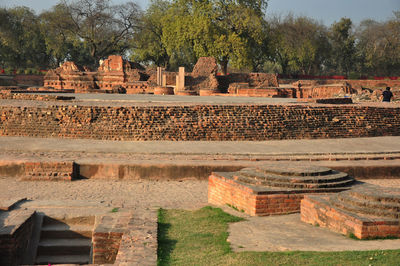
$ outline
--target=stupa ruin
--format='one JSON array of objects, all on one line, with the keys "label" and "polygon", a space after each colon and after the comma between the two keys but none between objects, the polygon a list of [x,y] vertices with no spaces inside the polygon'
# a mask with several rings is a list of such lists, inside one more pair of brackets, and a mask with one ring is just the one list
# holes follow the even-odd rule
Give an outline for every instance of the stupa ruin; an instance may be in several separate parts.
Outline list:
[{"label": "stupa ruin", "polygon": [[350,190],[327,196],[306,195],[301,204],[301,219],[305,222],[327,228],[333,231],[347,235],[352,235],[360,239],[368,239],[394,237],[399,239],[400,235],[400,189],[380,187],[368,184],[362,184],[354,187]]},{"label": "stupa ruin", "polygon": [[285,167],[272,165],[267,165],[257,168],[245,168],[237,172],[217,172],[210,174],[209,181],[208,199],[210,203],[221,205],[226,204],[253,216],[260,216],[276,214],[286,214],[300,211],[300,203],[306,194],[325,193],[334,193],[350,189],[354,179],[345,173],[332,170],[324,167],[310,166]]}]

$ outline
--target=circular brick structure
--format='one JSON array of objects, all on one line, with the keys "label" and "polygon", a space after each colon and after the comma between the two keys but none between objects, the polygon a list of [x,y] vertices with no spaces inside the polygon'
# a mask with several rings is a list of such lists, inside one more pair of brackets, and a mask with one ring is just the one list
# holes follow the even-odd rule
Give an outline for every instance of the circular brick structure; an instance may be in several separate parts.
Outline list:
[{"label": "circular brick structure", "polygon": [[306,194],[329,193],[334,193],[350,189],[355,180],[345,173],[332,170],[328,168],[315,166],[307,166],[285,167],[271,164],[256,168],[245,168],[237,172],[221,172],[213,173],[209,178],[209,182],[208,199],[210,203],[221,205],[226,204],[252,215],[257,216],[261,216],[275,214],[286,214],[300,211],[300,203]]},{"label": "circular brick structure", "polygon": [[375,238],[400,237],[400,189],[394,188],[381,187],[369,184],[362,184],[353,187],[351,190],[341,192],[337,194],[329,196],[306,196],[301,205],[301,217],[302,221],[313,224],[317,224],[323,227],[327,227],[332,230],[347,235],[353,235],[358,238],[362,239]]},{"label": "circular brick structure", "polygon": [[334,206],[339,208],[359,215],[379,217],[391,219],[400,219],[400,189],[391,188],[387,188],[366,184],[359,186],[357,186],[351,190],[340,193],[333,197],[330,197],[329,202]]},{"label": "circular brick structure", "polygon": [[353,183],[354,179],[350,177],[345,173],[332,170],[328,168],[315,166],[306,166],[286,167],[270,165],[271,166],[264,166],[256,169],[252,168],[245,168],[236,173],[233,177],[237,181],[252,185],[269,187],[295,189],[305,192],[335,192],[339,190],[341,191]]}]

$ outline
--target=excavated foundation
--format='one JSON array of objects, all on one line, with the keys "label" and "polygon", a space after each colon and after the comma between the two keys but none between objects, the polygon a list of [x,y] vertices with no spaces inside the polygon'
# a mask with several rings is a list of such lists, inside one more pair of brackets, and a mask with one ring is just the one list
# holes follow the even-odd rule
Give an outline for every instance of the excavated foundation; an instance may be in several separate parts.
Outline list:
[{"label": "excavated foundation", "polygon": [[306,194],[334,193],[349,189],[355,180],[345,173],[332,170],[324,167],[308,166],[303,167],[299,166],[294,168],[271,165],[267,165],[259,168],[245,168],[237,172],[222,172],[212,173],[209,179],[208,199],[210,203],[221,205],[226,204],[254,216],[261,216],[275,214],[286,214],[300,211],[300,203]]},{"label": "excavated foundation", "polygon": [[[156,237],[157,231],[156,214],[148,212],[135,214],[131,211],[121,208],[112,208],[105,206],[97,206],[88,202],[72,201],[67,203],[48,201],[29,201],[5,202],[0,199],[0,265],[56,265],[60,264],[77,265],[95,265],[127,263],[127,265],[134,265],[142,263],[156,262],[156,252],[157,248]],[[143,257],[143,250],[148,249],[149,256]],[[141,236],[146,234],[146,238]]]}]

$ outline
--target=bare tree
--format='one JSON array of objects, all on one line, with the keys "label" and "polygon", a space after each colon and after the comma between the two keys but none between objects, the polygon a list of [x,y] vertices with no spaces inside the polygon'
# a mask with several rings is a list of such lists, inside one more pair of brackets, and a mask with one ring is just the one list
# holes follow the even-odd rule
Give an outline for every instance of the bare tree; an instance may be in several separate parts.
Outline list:
[{"label": "bare tree", "polygon": [[57,9],[62,11],[63,17],[59,17],[55,23],[62,31],[75,36],[86,45],[95,63],[101,59],[113,53],[124,53],[129,47],[129,39],[138,27],[141,11],[138,5],[134,2],[130,2],[120,5],[112,5],[110,0],[75,0],[77,1],[62,0]]}]

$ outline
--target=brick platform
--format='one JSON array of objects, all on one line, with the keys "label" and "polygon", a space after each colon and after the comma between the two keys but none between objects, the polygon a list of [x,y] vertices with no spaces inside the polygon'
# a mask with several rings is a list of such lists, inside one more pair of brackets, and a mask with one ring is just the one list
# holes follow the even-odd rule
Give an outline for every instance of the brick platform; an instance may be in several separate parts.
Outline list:
[{"label": "brick platform", "polygon": [[300,203],[306,193],[330,193],[337,192],[349,189],[354,180],[344,173],[331,170],[327,168],[314,166],[291,168],[284,168],[272,165],[255,169],[245,168],[237,172],[228,172],[212,173],[209,178],[208,201],[213,204],[222,205],[226,204],[246,213],[255,216],[262,216],[276,214],[285,214],[299,212],[300,208]]},{"label": "brick platform", "polygon": [[360,239],[394,237],[400,237],[400,189],[385,188],[368,184],[354,186],[351,190],[328,196],[306,196],[301,203],[301,217],[302,221],[328,228],[333,231],[347,235],[351,234]]},{"label": "brick platform", "polygon": [[400,136],[400,108],[390,105],[386,107],[378,107],[358,105],[314,105],[304,104],[282,105],[233,104],[227,105],[191,104],[183,105],[173,103],[169,105],[158,103],[143,104],[138,103],[133,106],[96,106],[100,103],[94,103],[90,107],[79,102],[51,102],[35,101],[10,103],[0,99],[0,136],[19,136],[81,138],[111,140],[131,140],[138,141],[161,140],[186,141],[190,140],[235,141],[256,141],[286,139],[346,138],[384,136]]}]

